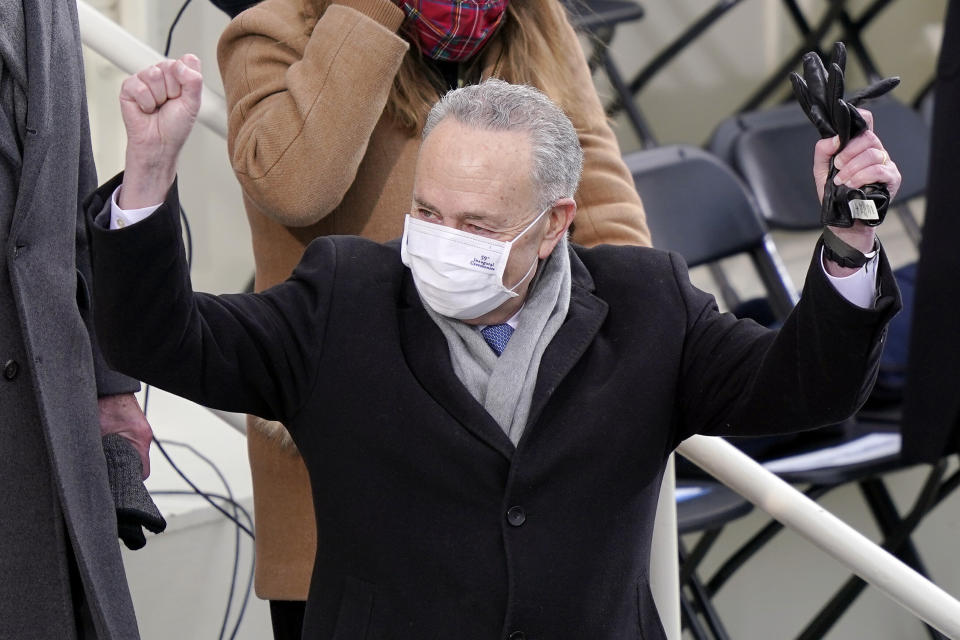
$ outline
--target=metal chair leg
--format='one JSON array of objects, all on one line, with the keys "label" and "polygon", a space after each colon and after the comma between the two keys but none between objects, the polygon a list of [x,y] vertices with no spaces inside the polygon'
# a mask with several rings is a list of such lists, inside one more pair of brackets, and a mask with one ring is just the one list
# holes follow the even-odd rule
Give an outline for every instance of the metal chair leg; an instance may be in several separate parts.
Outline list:
[{"label": "metal chair leg", "polygon": [[[782,524],[775,520],[771,520],[745,543],[720,566],[706,584],[708,593],[712,596],[716,594],[734,573],[784,528]],[[804,493],[814,501],[835,487],[826,485],[817,485],[807,489]]]},{"label": "metal chair leg", "polygon": [[695,640],[711,640],[704,629],[700,622],[693,606],[685,595],[681,593],[680,603],[681,605],[681,619],[683,627],[690,633]]},{"label": "metal chair leg", "polygon": [[[681,602],[690,607],[689,616],[696,618],[697,610],[701,613],[715,640],[731,640],[725,629],[706,589],[693,570],[686,572],[687,578],[681,582],[681,591],[688,590],[690,594],[689,598],[682,593]],[[682,543],[678,543],[681,567],[686,568],[692,556],[687,553]],[[714,541],[719,533],[720,528],[709,533]],[[712,539],[707,545],[712,545]],[[703,632],[702,626],[699,631]]]},{"label": "metal chair leg", "polygon": [[[946,460],[941,460],[929,473],[924,485],[908,515],[901,518],[883,481],[878,478],[870,478],[859,483],[863,495],[884,537],[882,547],[896,556],[923,576],[928,577],[918,553],[910,540],[910,536],[922,519],[937,502],[942,479],[946,469]],[[860,578],[851,577],[822,608],[798,636],[796,640],[816,640],[823,637],[846,611],[867,585]],[[946,640],[945,636],[926,625],[928,635],[934,640]]]}]

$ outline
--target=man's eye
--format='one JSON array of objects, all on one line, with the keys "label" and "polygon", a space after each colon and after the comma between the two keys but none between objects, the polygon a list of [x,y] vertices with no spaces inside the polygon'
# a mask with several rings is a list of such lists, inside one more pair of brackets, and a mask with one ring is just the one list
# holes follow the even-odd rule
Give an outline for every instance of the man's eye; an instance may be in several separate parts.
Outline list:
[{"label": "man's eye", "polygon": [[468,232],[473,233],[479,235],[491,235],[494,233],[490,230],[473,224],[469,224],[464,227]]}]

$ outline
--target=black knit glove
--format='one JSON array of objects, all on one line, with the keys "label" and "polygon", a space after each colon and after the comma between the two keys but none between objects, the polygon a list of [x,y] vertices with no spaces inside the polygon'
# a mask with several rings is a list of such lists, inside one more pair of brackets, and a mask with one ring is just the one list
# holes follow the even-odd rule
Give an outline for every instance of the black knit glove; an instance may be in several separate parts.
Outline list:
[{"label": "black knit glove", "polygon": [[146,539],[142,527],[154,533],[159,533],[166,529],[166,522],[153,501],[144,484],[142,476],[143,470],[139,454],[129,442],[118,434],[108,434],[101,439],[106,460],[109,484],[116,508],[119,537],[130,550],[137,550],[146,545]]},{"label": "black knit glove", "polygon": [[[849,141],[867,130],[867,124],[855,107],[867,100],[884,95],[899,84],[899,77],[881,79],[844,100],[844,74],[846,59],[845,47],[842,42],[837,42],[834,46],[828,71],[816,52],[809,52],[803,56],[803,76],[791,72],[790,78],[795,96],[807,116],[824,139],[839,135],[839,150],[843,149]],[[825,184],[821,212],[821,222],[825,225],[851,227],[855,217],[872,226],[880,224],[884,218],[890,201],[889,192],[884,184],[869,184],[857,189],[834,184],[833,179],[837,172],[831,158],[831,168]],[[874,202],[878,216],[865,218],[859,213],[854,217],[850,203],[857,200]],[[861,207],[854,206],[859,212]]]}]

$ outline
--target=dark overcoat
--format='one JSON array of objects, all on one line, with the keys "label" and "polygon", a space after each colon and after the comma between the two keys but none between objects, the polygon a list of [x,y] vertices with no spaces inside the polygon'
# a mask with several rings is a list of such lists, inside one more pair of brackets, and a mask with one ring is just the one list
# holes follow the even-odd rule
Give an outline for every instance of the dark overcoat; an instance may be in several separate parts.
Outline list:
[{"label": "dark overcoat", "polygon": [[181,237],[175,189],[148,219],[120,230],[109,231],[109,195],[118,177],[90,201],[96,294],[98,331],[109,361],[119,369],[206,405],[283,421],[293,435],[311,477],[318,531],[317,555],[306,612],[304,638],[328,640],[488,640],[499,638],[538,640],[659,640],[665,637],[649,589],[649,552],[660,481],[668,455],[681,440],[695,433],[741,435],[791,431],[838,421],[855,412],[872,382],[887,321],[900,303],[885,257],[879,271],[880,297],[874,310],[856,308],[835,292],[815,259],[800,303],[778,333],[718,312],[713,297],[693,288],[679,256],[647,248],[606,246],[571,250],[572,286],[568,316],[542,357],[526,429],[517,447],[456,378],[443,334],[425,311],[397,247],[344,236],[314,240],[290,280],[261,294],[215,296],[192,293]]},{"label": "dark overcoat", "polygon": [[956,117],[960,102],[960,1],[951,0],[948,5],[944,28],[944,37],[936,72],[934,113],[925,218],[917,275],[903,417],[903,457],[908,462],[935,462],[944,456],[960,451],[960,356],[960,324],[957,319],[960,290],[960,253],[956,246],[960,233],[960,217],[957,210],[956,184],[960,164],[957,153],[960,148],[960,120]]},{"label": "dark overcoat", "polygon": [[4,58],[9,92],[20,91],[19,103],[9,99],[0,111],[0,488],[0,638],[49,640],[75,638],[74,603],[85,597],[96,638],[136,639],[138,633],[117,540],[116,515],[109,491],[99,429],[97,395],[133,391],[137,382],[109,371],[93,353],[89,312],[91,278],[86,234],[79,205],[80,198],[97,186],[90,142],[76,4],[71,0],[23,0],[23,20],[12,26],[13,12],[4,13]]}]

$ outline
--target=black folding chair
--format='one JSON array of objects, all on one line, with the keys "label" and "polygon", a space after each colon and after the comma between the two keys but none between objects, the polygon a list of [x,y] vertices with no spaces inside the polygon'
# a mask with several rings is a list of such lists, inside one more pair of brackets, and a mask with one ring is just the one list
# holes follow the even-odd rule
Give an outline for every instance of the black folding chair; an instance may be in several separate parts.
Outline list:
[{"label": "black folding chair", "polygon": [[[680,253],[691,268],[709,264],[737,254],[749,254],[767,293],[784,313],[796,303],[795,294],[752,199],[742,183],[728,167],[705,151],[691,146],[669,146],[634,152],[624,157],[643,200],[655,246]],[[680,534],[702,532],[695,545],[689,551],[680,540],[682,621],[696,639],[714,638],[724,640],[729,637],[711,603],[711,595],[698,576],[696,569],[727,523],[748,513],[752,507],[745,499],[716,483],[702,478],[680,477],[678,481],[678,529]],[[740,300],[735,291],[727,291],[726,305],[736,305]]]},{"label": "black folding chair", "polygon": [[[796,292],[761,218],[754,200],[739,178],[723,163],[710,153],[692,146],[675,145],[634,152],[623,157],[633,176],[635,185],[643,200],[654,246],[680,253],[691,268],[710,264],[738,254],[749,255],[775,311],[781,317],[786,315],[797,300]],[[739,295],[728,286],[721,286],[723,299],[728,308],[735,308],[741,301]]]},{"label": "black folding chair", "polygon": [[[862,38],[864,31],[894,0],[871,0],[856,17],[848,11],[847,0],[825,0],[822,14],[812,21],[805,16],[797,0],[780,0],[787,14],[800,36],[800,42],[774,71],[768,75],[761,85],[736,111],[751,111],[761,106],[779,89],[783,88],[783,78],[800,60],[804,53],[812,50],[822,54],[820,44],[826,36],[840,29],[840,39],[847,43],[852,58],[858,61],[866,76],[872,80],[879,79],[880,74]],[[655,76],[731,10],[741,4],[742,0],[717,0],[692,22],[634,75],[607,107],[608,115],[613,116],[629,105],[651,80]]]},{"label": "black folding chair", "polygon": [[[762,214],[770,228],[788,230],[814,230],[820,228],[819,205],[811,177],[813,147],[819,137],[796,103],[772,109],[739,114],[725,120],[716,129],[707,148],[727,162],[742,176],[757,199]],[[885,98],[866,106],[874,115],[876,131],[901,170],[903,181],[893,205],[902,225],[915,246],[919,245],[920,227],[907,205],[908,201],[924,194],[929,160],[929,126],[916,111],[892,98]]]},{"label": "black folding chair", "polygon": [[629,122],[637,134],[642,146],[647,147],[654,145],[655,141],[650,127],[633,98],[621,71],[609,54],[609,46],[613,39],[617,26],[641,19],[645,13],[643,7],[632,0],[561,0],[567,10],[572,26],[591,37],[593,41],[589,63],[591,71],[599,66],[603,69],[613,89],[618,95]]},{"label": "black folding chair", "polygon": [[[711,597],[699,576],[697,569],[728,523],[746,515],[752,510],[753,505],[737,493],[716,482],[681,478],[677,480],[676,489],[678,548],[680,567],[679,585],[681,590],[680,599],[682,624],[696,640],[728,640],[729,636],[712,604]],[[694,546],[689,550],[684,543],[682,535],[700,533]]]},{"label": "black folding chair", "polygon": [[[818,135],[795,104],[767,111],[741,114],[720,123],[709,147],[735,167],[755,195],[763,216],[771,227],[786,230],[820,229],[819,208],[811,178],[812,150]],[[806,485],[808,495],[815,498],[837,487],[856,482],[884,538],[882,545],[925,576],[926,572],[910,537],[924,516],[960,484],[960,472],[945,478],[946,461],[934,464],[906,516],[898,512],[883,478],[886,473],[905,468],[899,457],[899,446],[878,448],[875,456],[866,456],[856,462],[819,466],[815,464],[778,472],[781,477],[793,483]],[[869,105],[875,117],[877,131],[905,178],[894,204],[906,231],[917,241],[920,227],[903,203],[923,193],[926,183],[929,131],[918,113],[891,98]],[[866,584],[852,577],[797,637],[804,639],[821,638],[857,597]],[[898,434],[897,410],[879,414],[860,414],[835,447],[855,447],[866,438],[889,438]],[[772,521],[718,570],[706,589],[717,590],[736,569],[782,527]],[[944,637],[928,627],[931,638]]]}]

